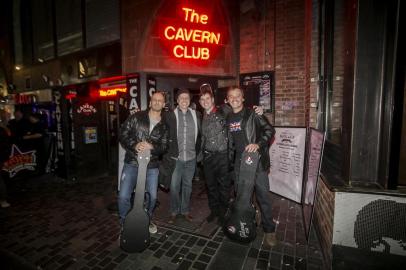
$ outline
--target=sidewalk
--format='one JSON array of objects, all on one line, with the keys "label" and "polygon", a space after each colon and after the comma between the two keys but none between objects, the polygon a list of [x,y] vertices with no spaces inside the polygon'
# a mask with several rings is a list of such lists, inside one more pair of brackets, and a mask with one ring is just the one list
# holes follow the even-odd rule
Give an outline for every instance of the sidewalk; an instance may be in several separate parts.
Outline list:
[{"label": "sidewalk", "polygon": [[197,213],[192,224],[180,220],[173,225],[167,224],[167,194],[159,191],[158,198],[161,203],[157,210],[155,219],[158,224],[158,233],[152,236],[151,243],[148,249],[138,254],[129,254],[121,250],[118,245],[119,230],[117,213],[114,209],[116,184],[114,178],[104,177],[83,180],[71,185],[49,176],[36,179],[22,180],[9,185],[11,208],[0,209],[0,259],[2,263],[2,269],[151,269],[279,269],[324,269],[319,245],[313,233],[311,234],[310,245],[306,244],[300,207],[294,203],[269,194],[273,201],[274,217],[278,220],[277,233],[280,244],[270,250],[262,247],[263,236],[262,229],[258,228],[258,235],[255,241],[247,246],[229,241],[220,229],[213,224],[208,224],[203,220],[208,212],[207,199],[202,181],[194,182],[192,197],[192,213]]}]

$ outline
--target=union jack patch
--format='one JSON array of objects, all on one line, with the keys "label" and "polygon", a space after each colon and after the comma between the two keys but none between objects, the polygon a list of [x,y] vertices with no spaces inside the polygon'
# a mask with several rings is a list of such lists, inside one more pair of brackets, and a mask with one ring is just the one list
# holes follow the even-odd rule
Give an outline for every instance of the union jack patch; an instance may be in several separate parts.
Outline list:
[{"label": "union jack patch", "polygon": [[234,122],[230,123],[229,128],[230,132],[242,131],[241,130],[241,121],[237,122]]}]

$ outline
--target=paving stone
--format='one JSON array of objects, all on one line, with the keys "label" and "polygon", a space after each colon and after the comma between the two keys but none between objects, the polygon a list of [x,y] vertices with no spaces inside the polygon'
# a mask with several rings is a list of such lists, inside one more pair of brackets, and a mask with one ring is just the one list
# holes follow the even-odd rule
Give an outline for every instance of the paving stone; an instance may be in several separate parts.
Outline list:
[{"label": "paving stone", "polygon": [[[277,228],[277,236],[281,243],[272,248],[262,248],[263,232],[259,226],[257,239],[250,244],[242,245],[232,242],[225,237],[221,228],[215,227],[205,235],[195,232],[180,230],[159,225],[159,232],[155,235],[151,235],[151,245],[142,253],[129,254],[121,250],[118,245],[118,237],[120,230],[117,220],[116,209],[112,211],[106,210],[109,203],[116,204],[115,189],[111,187],[112,179],[106,178],[106,180],[78,183],[76,185],[64,187],[59,184],[39,185],[36,192],[29,189],[20,199],[14,196],[13,211],[6,209],[2,212],[1,223],[0,248],[8,250],[45,269],[127,269],[154,270],[165,269],[169,270],[180,269],[223,269],[230,270],[237,269],[250,270],[266,264],[269,269],[306,269],[308,264],[310,269],[322,269],[323,257],[315,234],[312,229],[308,245],[304,233],[300,206],[272,195],[274,216],[279,216]],[[207,208],[207,200],[195,200],[196,192],[192,194],[192,203]],[[46,212],[41,205],[48,205]],[[106,205],[101,203],[108,197]],[[225,259],[219,263],[219,258]]]},{"label": "paving stone", "polygon": [[268,262],[267,260],[259,259],[257,262],[256,269],[261,270],[267,270],[268,266]]},{"label": "paving stone", "polygon": [[207,247],[203,249],[203,253],[207,254],[211,256],[215,254],[216,250],[208,247]]},{"label": "paving stone", "polygon": [[207,240],[201,239],[197,242],[198,247],[199,246],[204,246],[207,242]]},{"label": "paving stone", "polygon": [[179,252],[181,254],[186,255],[184,254],[188,253],[189,249],[185,247],[184,247],[180,249]]},{"label": "paving stone", "polygon": [[259,253],[259,258],[262,259],[268,260],[270,255],[270,252],[269,251],[261,250]]},{"label": "paving stone", "polygon": [[211,257],[207,255],[203,254],[201,254],[198,258],[198,260],[203,261],[201,262],[209,263],[209,262],[211,259]]},{"label": "paving stone", "polygon": [[171,247],[166,253],[165,256],[171,257],[175,255],[179,249],[179,247],[175,246]]},{"label": "paving stone", "polygon": [[216,249],[218,248],[220,244],[218,243],[216,243],[212,241],[211,241],[207,244],[207,248],[208,247]]},{"label": "paving stone", "polygon": [[192,264],[192,262],[190,261],[185,260],[183,261],[182,262],[177,269],[178,270],[188,270]]},{"label": "paving stone", "polygon": [[197,255],[193,253],[188,253],[190,254],[187,254],[186,258],[193,261],[194,260],[196,260],[194,259],[198,256]]},{"label": "paving stone", "polygon": [[162,256],[165,252],[165,250],[161,249],[160,249],[154,253],[154,256],[158,258],[161,258]]},{"label": "paving stone", "polygon": [[250,248],[248,255],[248,257],[255,258],[257,258],[259,253],[259,250],[255,248]]},{"label": "paving stone", "polygon": [[203,270],[207,268],[207,264],[200,262],[195,262],[193,265],[193,267],[194,269]]}]

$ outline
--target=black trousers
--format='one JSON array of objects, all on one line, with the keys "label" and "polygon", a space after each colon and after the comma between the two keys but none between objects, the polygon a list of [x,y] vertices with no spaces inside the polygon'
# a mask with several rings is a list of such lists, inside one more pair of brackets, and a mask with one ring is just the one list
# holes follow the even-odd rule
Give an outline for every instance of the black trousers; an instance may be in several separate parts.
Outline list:
[{"label": "black trousers", "polygon": [[[272,213],[272,207],[270,198],[269,193],[269,182],[268,173],[262,169],[261,163],[259,164],[256,172],[255,187],[254,185],[255,197],[257,202],[260,208],[261,214],[261,222],[265,233],[271,233],[275,231],[276,225],[273,220]],[[235,193],[238,189],[239,176],[240,164],[241,160],[240,158],[236,158],[234,169],[235,177]]]},{"label": "black trousers", "polygon": [[211,153],[209,154],[205,153],[203,161],[203,166],[205,178],[207,186],[208,196],[208,201],[210,210],[215,213],[220,215],[224,215],[229,203],[231,184],[231,180],[228,176],[228,157],[227,153]]}]

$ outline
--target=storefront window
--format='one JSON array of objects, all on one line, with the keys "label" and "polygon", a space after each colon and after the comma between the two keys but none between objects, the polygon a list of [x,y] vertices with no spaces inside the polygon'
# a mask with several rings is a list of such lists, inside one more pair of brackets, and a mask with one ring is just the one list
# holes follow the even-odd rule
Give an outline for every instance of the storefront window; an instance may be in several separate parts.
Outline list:
[{"label": "storefront window", "polygon": [[58,51],[58,55],[63,55],[71,53],[82,49],[83,47],[82,23],[81,0],[55,0],[56,22],[57,37]]},{"label": "storefront window", "polygon": [[327,138],[332,144],[341,145],[342,127],[343,97],[344,75],[344,58],[345,54],[344,39],[344,21],[345,23],[343,1],[334,1],[334,19],[333,24],[332,61],[332,67],[329,86],[327,97],[327,129],[326,127],[327,134]]},{"label": "storefront window", "polygon": [[32,12],[32,20],[33,42],[34,59],[48,60],[54,58],[53,26],[52,0],[31,0]]},{"label": "storefront window", "polygon": [[86,0],[86,47],[92,47],[96,45],[107,43],[120,39],[119,4],[119,0]]},{"label": "storefront window", "polygon": [[322,167],[322,172],[329,180],[333,184],[341,184],[349,181],[348,173],[349,173],[348,163],[351,127],[352,101],[351,97],[353,89],[353,69],[354,61],[353,54],[355,21],[348,18],[349,14],[353,11],[351,3],[351,0],[336,0],[334,1],[323,1],[320,8],[322,9],[320,21],[322,31],[319,37],[321,41],[320,64],[320,68],[323,80],[320,83],[319,95],[321,104],[320,108],[322,117],[319,127],[326,132],[326,139]]}]

